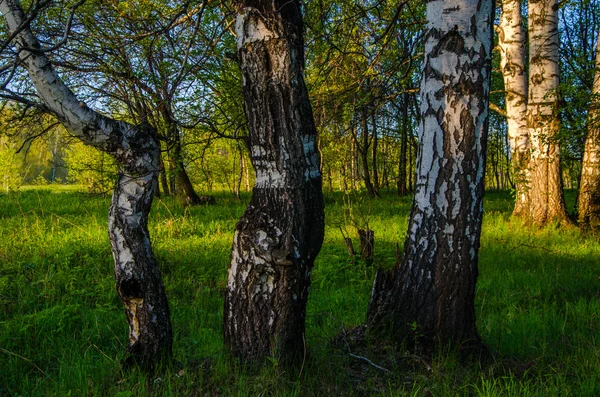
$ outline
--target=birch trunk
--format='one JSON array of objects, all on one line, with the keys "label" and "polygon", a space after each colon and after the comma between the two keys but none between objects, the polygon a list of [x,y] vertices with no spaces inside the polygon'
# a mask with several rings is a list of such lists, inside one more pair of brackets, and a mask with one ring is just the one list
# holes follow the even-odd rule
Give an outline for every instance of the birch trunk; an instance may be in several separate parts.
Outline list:
[{"label": "birch trunk", "polygon": [[74,94],[63,82],[51,64],[26,22],[20,3],[14,0],[0,1],[0,9],[11,34],[16,33],[14,40],[22,64],[26,69],[41,99],[47,107],[71,133],[87,144],[95,147],[113,156],[120,168],[110,208],[108,226],[112,249],[117,290],[124,305],[129,328],[129,343],[126,349],[138,363],[144,366],[153,366],[156,360],[171,355],[172,335],[168,304],[157,263],[152,251],[147,225],[150,208],[157,186],[157,176],[160,169],[159,145],[154,132],[148,125],[135,126],[108,118],[90,109],[76,98]]},{"label": "birch trunk", "polygon": [[592,98],[588,115],[588,131],[585,143],[580,188],[578,199],[578,219],[580,227],[584,230],[592,229],[597,230],[600,226],[600,30],[597,44],[595,65],[596,69],[592,94]]},{"label": "birch trunk", "polygon": [[544,225],[554,221],[563,222],[568,221],[563,195],[558,136],[560,126],[558,116],[558,91],[559,78],[558,55],[559,40],[558,25],[558,0],[529,0],[529,79],[527,117],[531,147],[529,168],[530,176],[530,184],[529,197],[531,201],[528,216],[530,222],[539,225]]},{"label": "birch trunk", "polygon": [[421,119],[420,123],[417,184],[406,238],[403,258],[392,272],[386,275],[379,272],[375,280],[367,316],[367,324],[373,333],[392,333],[391,337],[397,340],[413,340],[420,334],[423,345],[432,346],[437,343],[455,343],[458,347],[470,342],[479,347],[479,337],[476,330],[474,300],[481,225],[485,162],[484,154],[488,127],[488,102],[492,40],[493,2],[474,0],[434,0],[427,3],[427,24],[423,78],[421,84]]},{"label": "birch trunk", "polygon": [[499,47],[501,55],[501,70],[503,75],[506,98],[508,133],[509,142],[511,153],[511,166],[514,176],[516,193],[515,206],[512,215],[519,216],[527,215],[529,206],[528,189],[529,176],[527,167],[529,152],[529,131],[527,123],[527,76],[525,67],[526,57],[526,38],[521,11],[521,0],[503,0],[501,4],[502,11],[498,35],[499,39]]},{"label": "birch trunk", "polygon": [[304,51],[302,18],[299,1],[279,0],[269,2],[248,0],[239,3],[236,25],[237,45],[243,75],[245,112],[248,120],[250,157],[256,172],[256,180],[250,204],[236,227],[225,297],[224,320],[224,339],[235,355],[247,360],[259,360],[268,355],[287,363],[303,357],[305,345],[304,341],[305,315],[312,266],[322,244],[324,229],[324,218],[321,186],[320,159],[316,143],[316,131],[311,108],[303,78]]}]

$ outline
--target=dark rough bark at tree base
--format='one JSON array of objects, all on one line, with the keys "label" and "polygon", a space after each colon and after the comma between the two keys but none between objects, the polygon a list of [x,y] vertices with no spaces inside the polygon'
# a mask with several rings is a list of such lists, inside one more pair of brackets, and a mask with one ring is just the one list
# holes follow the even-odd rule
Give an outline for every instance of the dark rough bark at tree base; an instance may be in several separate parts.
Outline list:
[{"label": "dark rough bark at tree base", "polygon": [[419,131],[418,176],[402,261],[388,274],[379,272],[375,281],[367,316],[367,332],[401,342],[417,341],[423,347],[448,346],[462,347],[482,345],[476,328],[474,303],[479,244],[483,211],[483,197],[486,139],[488,127],[488,103],[491,56],[493,9],[491,1],[451,1],[433,0],[426,3],[428,20],[421,90],[421,124]]},{"label": "dark rough bark at tree base", "polygon": [[235,355],[247,361],[259,362],[268,355],[284,363],[292,363],[305,357],[305,314],[312,267],[322,243],[324,231],[324,218],[319,155],[316,144],[316,130],[302,74],[304,61],[302,20],[299,3],[295,0],[257,1],[248,0],[236,3],[239,7],[236,24],[238,52],[244,79],[244,106],[249,125],[248,144],[252,163],[256,172],[256,179],[250,204],[236,227],[226,292],[223,329],[225,342]]}]

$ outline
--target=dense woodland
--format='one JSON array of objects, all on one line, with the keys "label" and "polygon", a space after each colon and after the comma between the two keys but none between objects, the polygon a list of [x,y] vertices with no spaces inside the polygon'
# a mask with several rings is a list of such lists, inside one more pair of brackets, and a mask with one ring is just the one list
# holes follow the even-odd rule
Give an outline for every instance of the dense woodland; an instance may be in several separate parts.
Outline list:
[{"label": "dense woodland", "polygon": [[[594,0],[408,1],[271,0],[199,1],[0,0],[0,162],[3,233],[14,234],[16,218],[42,236],[68,224],[88,235],[95,246],[72,248],[73,270],[94,263],[100,274],[92,289],[112,303],[113,313],[98,311],[95,297],[90,313],[120,327],[111,338],[89,341],[84,324],[77,333],[112,363],[96,371],[103,375],[73,387],[56,381],[48,390],[42,383],[62,375],[30,358],[33,343],[1,338],[0,358],[11,358],[7,367],[27,368],[27,377],[0,377],[0,395],[53,393],[141,395],[151,392],[171,394],[263,393],[256,384],[301,380],[298,387],[281,384],[266,386],[265,394],[513,395],[598,394],[600,379],[597,367],[583,381],[552,385],[537,379],[548,375],[526,345],[507,351],[501,321],[491,320],[483,302],[492,289],[486,273],[478,284],[480,256],[484,271],[489,271],[491,246],[544,252],[552,269],[561,243],[590,257],[579,260],[588,272],[574,271],[568,287],[560,287],[558,260],[554,287],[540,287],[538,296],[545,311],[581,296],[590,298],[580,319],[591,334],[600,325],[592,305],[598,305],[598,288],[589,281],[599,273],[597,231],[600,224],[600,143],[597,102],[600,91],[600,3]],[[34,276],[48,248],[15,259],[17,247],[0,247],[0,304],[8,314],[0,318],[11,330],[20,310],[34,317],[37,310],[61,307],[51,291],[42,295],[56,303],[29,308],[25,282],[44,285],[58,269]],[[196,234],[224,235],[188,251],[179,260],[200,283],[172,270],[179,258],[164,248]],[[191,325],[217,335],[208,351],[186,348]],[[53,204],[50,192],[63,195],[65,209],[75,205],[94,219],[70,218]],[[330,348],[337,362],[331,371],[348,372],[348,378],[328,372],[322,386],[306,379],[322,372]],[[332,314],[333,299],[344,307],[345,294],[359,294],[346,321]],[[74,280],[62,287],[67,296],[91,294]],[[520,274],[518,254],[506,254],[508,275]],[[600,360],[595,336],[587,344],[593,364]],[[318,328],[329,342],[325,349],[309,334]],[[159,386],[163,379],[183,378],[192,383]],[[551,352],[548,367],[572,353]],[[443,381],[433,368],[452,373],[453,381]],[[181,319],[195,310],[205,313],[187,323]],[[533,266],[546,271],[543,254]],[[569,378],[573,368],[555,373]],[[113,370],[122,380],[107,380]],[[566,304],[562,337],[569,316]],[[212,276],[196,275],[201,267]],[[108,223],[94,220],[103,213]],[[39,227],[29,225],[31,213]]]}]

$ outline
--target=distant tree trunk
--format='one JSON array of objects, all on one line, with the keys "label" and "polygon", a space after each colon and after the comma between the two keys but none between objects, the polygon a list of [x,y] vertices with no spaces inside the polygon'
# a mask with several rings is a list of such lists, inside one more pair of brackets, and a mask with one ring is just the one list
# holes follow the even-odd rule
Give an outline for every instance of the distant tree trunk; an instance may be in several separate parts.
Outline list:
[{"label": "distant tree trunk", "polygon": [[176,183],[179,189],[178,188],[177,194],[183,203],[189,205],[195,205],[206,204],[195,191],[184,165],[179,138],[177,138],[178,142],[176,142],[173,151],[173,156],[175,165]]},{"label": "distant tree trunk", "polygon": [[250,156],[256,171],[256,180],[250,204],[235,229],[233,247],[225,298],[224,321],[224,340],[237,356],[250,360],[273,356],[287,363],[303,357],[304,351],[305,313],[312,267],[322,243],[324,232],[324,217],[321,187],[320,160],[316,144],[316,131],[311,108],[303,78],[304,52],[302,17],[298,0],[277,0],[270,2],[247,1],[239,2],[236,25],[238,53],[244,78],[244,104],[250,132],[249,139]]},{"label": "distant tree trunk", "polygon": [[214,197],[200,197],[195,190],[184,165],[180,132],[175,119],[171,111],[171,104],[167,101],[160,106],[160,113],[164,122],[167,124],[168,128],[169,143],[172,149],[171,156],[175,169],[176,185],[178,188],[174,192],[185,205],[201,205],[214,202]]},{"label": "distant tree trunk", "polygon": [[596,53],[596,60],[595,64],[596,68],[591,102],[588,117],[588,130],[585,144],[578,200],[578,219],[580,228],[584,230],[592,229],[596,230],[600,228],[600,30]]},{"label": "distant tree trunk", "polygon": [[374,188],[372,183],[370,174],[368,153],[370,144],[369,139],[368,119],[368,115],[367,108],[363,107],[361,111],[361,121],[362,127],[361,136],[362,144],[358,145],[357,146],[361,158],[362,172],[363,180],[368,193],[370,196],[377,197],[378,195]]},{"label": "distant tree trunk", "polygon": [[521,11],[521,0],[502,0],[501,6],[502,10],[498,35],[501,58],[501,70],[503,75],[506,94],[506,100],[508,131],[512,162],[511,167],[513,171],[516,191],[515,206],[513,210],[513,216],[526,216],[529,208],[529,174],[528,170],[529,148],[529,131],[527,121],[527,97],[528,93],[527,78],[525,66],[526,54],[526,38]]},{"label": "distant tree trunk", "polygon": [[495,182],[495,189],[498,190],[499,188],[498,162],[498,152],[497,154],[498,149],[496,145],[493,149],[493,151],[489,151],[488,154],[489,152],[488,160],[489,158],[491,164],[492,172],[491,180]]},{"label": "distant tree trunk", "polygon": [[493,2],[477,0],[427,1],[427,29],[421,88],[421,121],[419,132],[418,178],[402,260],[387,277],[380,271],[376,278],[367,317],[367,324],[371,332],[389,334],[396,340],[410,340],[420,335],[423,346],[452,343],[458,346],[480,345],[476,329],[474,301],[481,225],[485,164],[485,148],[488,125],[488,101],[492,42]]},{"label": "distant tree trunk", "polygon": [[236,186],[235,191],[236,199],[240,200],[241,198],[241,188],[242,182],[244,175],[244,157],[243,152],[241,147],[238,142],[238,153],[240,157],[239,158],[239,170],[238,179],[235,186]]},{"label": "distant tree trunk", "polygon": [[169,185],[167,177],[167,171],[164,164],[163,157],[162,153],[161,152],[159,161],[160,171],[160,180],[165,196],[169,196],[170,192]]},{"label": "distant tree trunk", "polygon": [[378,156],[378,130],[376,122],[376,114],[374,110],[371,115],[372,123],[372,143],[373,141],[372,150],[372,157],[373,179],[373,190],[376,196],[379,196],[380,190],[380,186],[378,170],[378,164],[377,160]]},{"label": "distant tree trunk", "polygon": [[398,196],[404,196],[408,194],[407,183],[407,143],[408,137],[408,94],[409,93],[405,92],[402,97],[402,108],[401,141],[398,182]]},{"label": "distant tree trunk", "polygon": [[389,139],[386,139],[385,133],[389,131],[389,119],[384,117],[384,123],[382,137],[383,138],[382,145],[382,168],[381,166],[382,172],[382,181],[381,185],[385,188],[388,193],[390,192],[389,167],[389,150],[390,144]]},{"label": "distant tree trunk", "polygon": [[352,126],[351,129],[352,129],[353,139],[351,139],[350,163],[351,169],[351,174],[350,172],[351,178],[350,177],[351,185],[351,189],[352,191],[356,190],[356,184],[358,169],[358,161],[359,163],[358,157],[359,149],[358,151],[357,134],[356,127]]},{"label": "distant tree trunk", "polygon": [[55,115],[71,133],[87,144],[112,155],[120,169],[111,204],[108,224],[114,262],[114,270],[118,292],[124,305],[129,327],[129,343],[126,349],[140,365],[151,367],[160,359],[171,355],[172,335],[167,299],[157,263],[152,251],[147,225],[149,212],[157,185],[157,177],[160,170],[159,157],[159,145],[154,131],[146,124],[136,126],[100,115],[78,100],[71,90],[61,80],[26,23],[19,1],[5,0],[0,2],[0,8],[10,32],[15,35],[15,43],[21,59],[40,97],[49,111]]},{"label": "distant tree trunk", "polygon": [[530,178],[529,196],[530,202],[528,221],[534,224],[543,225],[556,221],[561,223],[568,222],[563,193],[559,144],[558,139],[560,124],[558,117],[558,92],[559,83],[558,50],[559,44],[558,21],[558,0],[529,0],[529,96],[527,105],[529,134],[531,142],[531,155],[529,164]]}]

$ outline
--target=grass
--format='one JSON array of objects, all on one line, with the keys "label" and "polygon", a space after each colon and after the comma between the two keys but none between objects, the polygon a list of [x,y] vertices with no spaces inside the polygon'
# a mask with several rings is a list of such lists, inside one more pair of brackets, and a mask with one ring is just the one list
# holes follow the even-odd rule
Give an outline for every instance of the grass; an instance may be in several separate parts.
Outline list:
[{"label": "grass", "polygon": [[134,370],[123,374],[119,367],[128,330],[112,276],[112,261],[106,229],[108,198],[87,195],[73,188],[44,187],[0,196],[0,396],[84,396],[88,395],[133,396],[277,395],[286,396],[329,395],[435,396],[600,396],[600,246],[595,238],[581,236],[577,230],[530,229],[509,218],[511,203],[508,193],[487,193],[476,304],[480,334],[495,356],[485,363],[460,361],[453,352],[441,352],[431,359],[381,347],[352,351],[391,371],[385,372],[350,354],[344,343],[334,342],[335,336],[363,322],[375,268],[348,259],[339,228],[352,236],[357,245],[355,226],[369,225],[376,233],[376,265],[392,266],[395,260],[395,244],[404,240],[410,200],[389,195],[375,201],[359,195],[332,194],[326,197],[327,228],[324,245],[315,267],[307,317],[307,346],[310,354],[301,370],[282,374],[273,361],[255,370],[242,367],[224,351],[221,330],[223,295],[233,229],[249,197],[239,202],[226,193],[217,194],[217,207],[184,208],[169,199],[155,200],[150,225],[155,251],[163,273],[172,312],[175,363],[151,378]]}]

